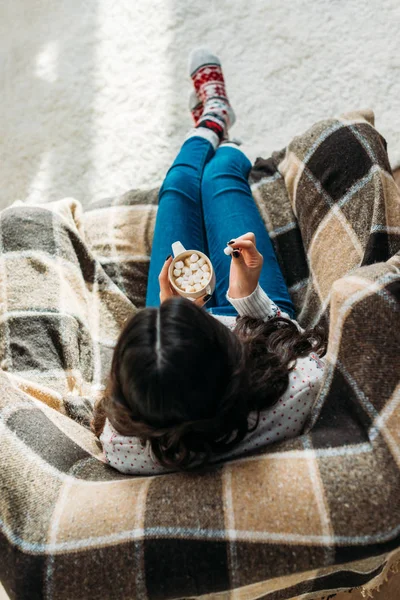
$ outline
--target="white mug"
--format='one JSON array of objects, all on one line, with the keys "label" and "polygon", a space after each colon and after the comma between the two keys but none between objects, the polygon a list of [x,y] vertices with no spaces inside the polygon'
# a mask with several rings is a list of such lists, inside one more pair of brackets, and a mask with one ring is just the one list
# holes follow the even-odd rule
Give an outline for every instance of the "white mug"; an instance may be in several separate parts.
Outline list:
[{"label": "white mug", "polygon": [[[198,250],[186,250],[182,244],[178,241],[177,241],[172,244],[172,250],[174,258],[170,265],[168,272],[169,281],[173,289],[177,291],[182,296],[190,300],[194,301],[198,298],[200,298],[208,294],[211,296],[215,289],[216,281],[215,273],[211,261],[205,254]],[[200,290],[192,292],[187,292],[176,285],[173,280],[173,271],[175,268],[175,263],[181,260],[183,261],[188,257],[189,257],[194,253],[205,259],[210,268],[211,278],[206,287]]]}]

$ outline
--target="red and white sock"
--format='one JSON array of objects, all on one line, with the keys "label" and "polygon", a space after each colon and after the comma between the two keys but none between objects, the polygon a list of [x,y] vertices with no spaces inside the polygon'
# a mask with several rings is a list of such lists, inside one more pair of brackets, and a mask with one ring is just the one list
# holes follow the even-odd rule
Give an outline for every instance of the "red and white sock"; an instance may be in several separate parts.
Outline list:
[{"label": "red and white sock", "polygon": [[[189,107],[192,117],[195,128],[197,126],[199,121],[203,114],[204,108],[203,104],[198,98],[196,93],[194,89],[190,92],[189,99]],[[220,143],[223,144],[228,143],[232,143],[237,145],[241,145],[242,141],[237,138],[233,138],[230,140],[227,132]]]},{"label": "red and white sock", "polygon": [[204,106],[201,100],[197,96],[195,90],[192,90],[189,97],[189,107],[195,127],[197,125],[202,115],[204,110]]},{"label": "red and white sock", "polygon": [[[235,122],[235,114],[229,102],[227,95],[224,77],[222,71],[220,60],[208,50],[203,48],[197,48],[191,54],[189,60],[189,71],[193,82],[196,95],[198,99],[203,105],[203,112],[195,127],[205,127],[213,131],[217,134],[220,140],[224,139],[227,136],[228,130]],[[199,114],[200,106],[196,105],[192,112],[193,118]]]}]

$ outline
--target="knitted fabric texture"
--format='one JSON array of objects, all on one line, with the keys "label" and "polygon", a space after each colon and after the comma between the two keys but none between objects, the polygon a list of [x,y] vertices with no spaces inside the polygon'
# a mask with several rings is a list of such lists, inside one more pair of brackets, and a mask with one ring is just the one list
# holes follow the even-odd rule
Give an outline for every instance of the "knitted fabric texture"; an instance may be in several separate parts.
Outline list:
[{"label": "knitted fabric texture", "polygon": [[0,275],[0,411],[1,417],[0,580],[12,598],[112,598],[157,598],[229,597],[234,591],[236,599],[321,598],[351,588],[374,589],[399,557],[400,542],[398,437],[400,410],[398,401],[400,285],[400,198],[389,167],[384,138],[374,129],[372,112],[359,112],[318,122],[270,158],[258,160],[251,172],[252,192],[273,242],[301,325],[324,323],[329,329],[329,344],[321,389],[302,435],[245,458],[214,466],[200,475],[176,473],[144,477],[122,475],[101,461],[102,448],[88,428],[93,403],[108,378],[114,344],[127,319],[143,308],[159,190],[139,190],[91,204],[85,213],[78,201],[68,198],[51,204],[13,205],[0,213],[1,248]]},{"label": "knitted fabric texture", "polygon": [[218,58],[206,49],[199,48],[193,52],[189,58],[189,72],[193,82],[195,92],[199,100],[203,105],[203,111],[195,127],[207,127],[216,133],[221,140],[225,137],[229,129],[235,121],[235,115],[230,105],[227,94],[225,82],[222,70],[221,64]]}]

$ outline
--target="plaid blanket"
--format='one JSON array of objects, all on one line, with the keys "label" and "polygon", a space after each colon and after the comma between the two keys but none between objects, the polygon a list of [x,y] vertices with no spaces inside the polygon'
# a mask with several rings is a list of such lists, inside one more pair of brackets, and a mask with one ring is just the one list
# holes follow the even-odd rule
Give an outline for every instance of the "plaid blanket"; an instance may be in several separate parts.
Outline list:
[{"label": "plaid blanket", "polygon": [[371,111],[361,111],[317,123],[267,160],[258,159],[250,175],[254,197],[272,239],[302,326],[324,322],[329,329],[326,373],[316,404],[303,436],[274,445],[253,456],[215,466],[200,474],[175,473],[150,477],[124,476],[101,461],[101,448],[88,426],[94,401],[108,375],[114,344],[126,320],[144,305],[149,260],[157,206],[157,190],[130,192],[120,197],[91,204],[84,212],[79,202],[70,198],[47,204],[25,205],[19,202],[0,212],[0,491],[0,578],[11,599],[161,599],[168,598],[269,599],[319,598],[358,586],[366,593],[376,587],[400,558],[400,363],[400,199],[388,161],[385,141],[375,128]]}]

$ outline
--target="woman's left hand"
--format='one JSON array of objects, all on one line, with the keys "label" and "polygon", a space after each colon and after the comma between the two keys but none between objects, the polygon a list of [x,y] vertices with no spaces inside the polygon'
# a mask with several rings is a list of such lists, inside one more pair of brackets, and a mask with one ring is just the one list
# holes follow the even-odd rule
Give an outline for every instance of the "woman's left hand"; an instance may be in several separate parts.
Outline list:
[{"label": "woman's left hand", "polygon": [[165,262],[159,276],[160,294],[160,303],[164,302],[168,298],[179,295],[171,286],[169,281],[168,274],[169,267],[174,257],[170,256]]},{"label": "woman's left hand", "polygon": [[[172,287],[168,277],[168,273],[169,267],[174,257],[170,256],[165,262],[159,276],[160,294],[160,304],[170,297],[181,296]],[[205,296],[198,298],[193,302],[201,307],[205,304],[204,299]]]}]

